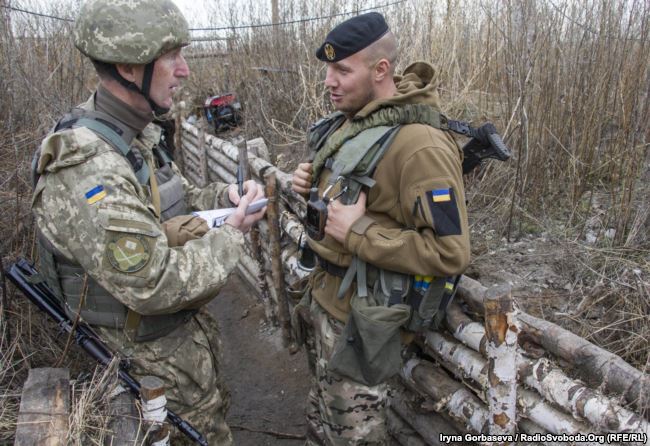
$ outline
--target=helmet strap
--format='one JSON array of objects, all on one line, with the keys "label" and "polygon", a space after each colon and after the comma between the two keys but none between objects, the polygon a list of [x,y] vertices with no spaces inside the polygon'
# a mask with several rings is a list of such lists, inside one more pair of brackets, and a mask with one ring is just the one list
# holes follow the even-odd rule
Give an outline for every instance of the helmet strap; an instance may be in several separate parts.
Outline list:
[{"label": "helmet strap", "polygon": [[116,64],[109,64],[110,73],[114,79],[127,89],[141,94],[148,103],[155,117],[163,115],[169,112],[169,108],[161,107],[152,100],[150,96],[150,90],[155,64],[157,59],[154,60],[145,65],[142,82],[142,88],[138,87],[137,84],[126,79],[118,72]]},{"label": "helmet strap", "polygon": [[150,89],[153,76],[154,68],[157,59],[155,59],[146,65],[143,76],[141,93],[146,100],[149,104],[155,116],[160,116],[166,114],[171,110],[169,108],[165,108],[160,106],[153,101],[150,96]]}]

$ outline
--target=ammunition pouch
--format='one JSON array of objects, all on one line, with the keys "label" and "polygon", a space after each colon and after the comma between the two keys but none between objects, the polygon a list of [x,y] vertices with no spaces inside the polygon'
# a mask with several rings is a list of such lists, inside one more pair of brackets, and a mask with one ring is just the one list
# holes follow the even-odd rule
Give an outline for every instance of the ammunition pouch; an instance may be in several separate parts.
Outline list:
[{"label": "ammunition pouch", "polygon": [[405,302],[412,310],[410,319],[404,328],[409,331],[415,332],[419,332],[431,329],[438,330],[445,314],[446,306],[449,301],[445,299],[445,296],[450,297],[453,290],[453,282],[450,290],[449,286],[450,282],[449,278],[434,278],[426,291],[418,290],[413,289],[408,295]]}]

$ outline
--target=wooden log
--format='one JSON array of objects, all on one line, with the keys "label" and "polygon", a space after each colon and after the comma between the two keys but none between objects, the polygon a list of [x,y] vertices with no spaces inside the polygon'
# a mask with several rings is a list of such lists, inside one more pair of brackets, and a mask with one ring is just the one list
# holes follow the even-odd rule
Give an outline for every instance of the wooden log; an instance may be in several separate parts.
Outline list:
[{"label": "wooden log", "polygon": [[484,302],[487,345],[488,371],[488,385],[486,394],[489,408],[489,424],[488,433],[496,435],[514,435],[516,426],[516,407],[517,373],[516,361],[517,351],[517,336],[518,330],[515,319],[515,314],[510,287],[506,285],[491,288],[486,292]]},{"label": "wooden log", "polygon": [[304,232],[304,226],[296,216],[289,212],[285,211],[281,213],[280,219],[280,223],[283,230],[290,238],[296,245],[299,245]]},{"label": "wooden log", "polygon": [[236,177],[233,175],[226,169],[213,160],[214,159],[209,158],[207,162],[208,162],[209,170],[215,173],[219,181],[227,183],[232,184],[236,183]]},{"label": "wooden log", "polygon": [[199,138],[191,133],[183,132],[182,135],[181,140],[197,150],[192,151],[194,155],[197,156],[199,152],[198,149],[201,145]]},{"label": "wooden log", "polygon": [[426,446],[426,444],[413,428],[410,427],[394,409],[390,408],[387,411],[387,430],[389,434],[400,446]]},{"label": "wooden log", "polygon": [[445,373],[428,362],[418,359],[410,359],[402,369],[401,376],[410,386],[423,394],[431,397],[436,404],[435,410],[439,412],[444,410],[449,412],[453,417],[464,423],[471,432],[481,433],[485,431],[488,421],[488,411],[478,398],[461,384],[448,377]]},{"label": "wooden log", "polygon": [[[640,413],[644,413],[650,416],[650,377],[644,374],[626,362],[621,358],[554,324],[524,313],[520,312],[518,318],[521,331],[549,352],[574,366],[582,379],[591,387],[603,387],[605,391],[620,394]],[[475,311],[483,312],[482,299],[486,289],[478,282],[470,278],[463,276],[458,289],[459,296]]]},{"label": "wooden log", "polygon": [[483,325],[470,319],[462,310],[460,306],[456,301],[452,301],[447,309],[445,321],[447,326],[454,337],[462,342],[474,350],[486,354],[486,344],[485,329]]},{"label": "wooden log", "polygon": [[[195,146],[190,143],[184,139],[183,138],[181,145],[182,149],[184,153],[184,158],[186,162],[189,158],[194,164],[198,164],[199,157],[198,156],[198,151]],[[196,154],[193,152],[197,152]]]},{"label": "wooden log", "polygon": [[68,420],[70,413],[70,396],[69,373],[68,369],[52,368],[35,368],[29,370],[28,377],[23,388],[16,429],[14,446],[29,446],[36,445],[57,446],[66,444],[66,435],[68,431]]},{"label": "wooden log", "polygon": [[247,141],[247,145],[249,149],[249,153],[250,153],[257,157],[265,160],[270,162],[270,156],[268,148],[263,138],[260,137]]},{"label": "wooden log", "polygon": [[240,262],[244,267],[248,274],[254,282],[253,288],[256,289],[264,307],[266,320],[273,324],[276,324],[276,317],[274,312],[273,305],[276,299],[274,295],[275,290],[270,287],[265,274],[261,273],[261,270],[258,261],[253,259],[250,255],[245,255],[240,258]]},{"label": "wooden log", "polygon": [[282,263],[280,241],[280,225],[278,207],[278,195],[276,187],[276,176],[271,172],[266,177],[266,183],[265,194],[268,200],[268,204],[266,214],[266,220],[268,224],[269,246],[271,265],[271,270],[274,286],[278,300],[278,319],[283,336],[284,346],[288,347],[292,342],[291,318],[290,316]]},{"label": "wooden log", "polygon": [[441,434],[448,435],[459,435],[463,429],[454,421],[446,418],[441,414],[429,408],[423,409],[420,405],[423,400],[421,396],[413,394],[406,388],[400,386],[395,389],[396,391],[390,400],[390,407],[411,427],[418,433],[426,444],[431,445],[438,445],[443,444],[440,440]]},{"label": "wooden log", "polygon": [[199,158],[199,164],[201,183],[199,183],[199,187],[205,187],[208,183],[208,170],[207,155],[205,139],[205,131],[202,126],[199,130],[198,140]]},{"label": "wooden log", "polygon": [[[545,357],[533,362],[519,354],[516,360],[520,379],[528,386],[538,391],[541,396],[565,410],[579,420],[586,420],[592,424],[596,430],[604,428],[611,432],[618,432],[622,433],[637,432],[650,434],[650,424],[640,416],[620,406],[617,402],[573,379],[567,376],[565,372],[555,367]],[[484,377],[482,369],[476,374],[474,368],[483,369],[479,354],[475,352],[468,353],[466,349],[458,348],[451,343],[446,343],[444,338],[439,334],[427,336],[428,345],[438,354],[442,355],[454,365],[465,364],[463,370],[483,385]],[[474,349],[476,342],[467,343],[466,334],[462,327],[467,327],[470,320],[462,311],[457,304],[452,303],[447,314],[446,325],[455,332],[454,337]],[[482,329],[477,327],[470,337],[471,342],[482,337]],[[472,359],[465,359],[466,354]]]},{"label": "wooden log", "polygon": [[522,376],[524,383],[536,390],[549,401],[563,408],[573,414],[576,418],[585,419],[598,429],[604,429],[609,432],[626,433],[643,433],[650,437],[650,424],[640,416],[624,408],[595,390],[589,388],[567,376],[564,372],[553,367],[548,359],[542,358],[534,363],[519,361],[520,376]]},{"label": "wooden log", "polygon": [[237,170],[238,165],[222,153],[210,146],[209,145],[208,149],[208,157],[215,161],[219,165],[228,172],[231,176],[236,176]]},{"label": "wooden log", "polygon": [[121,386],[118,386],[112,397],[109,397],[108,408],[109,419],[108,428],[104,441],[104,446],[131,446],[135,444],[142,444],[144,430],[141,425],[139,412],[135,404],[133,397],[130,392]]},{"label": "wooden log", "polygon": [[[456,369],[460,371],[458,378],[462,380],[469,378],[483,386],[487,381],[487,361],[478,353],[438,332],[429,332],[426,336],[425,350],[431,355],[440,359],[446,367],[448,362],[454,365],[450,370]],[[560,411],[544,401],[540,395],[533,393],[528,393],[526,398],[517,398],[517,406],[527,417],[540,426],[553,433],[571,433],[575,434],[595,430],[574,419],[570,415]],[[517,390],[520,394],[525,389],[520,385]],[[529,407],[535,407],[535,411],[530,411]],[[520,363],[526,360],[518,359]]]}]

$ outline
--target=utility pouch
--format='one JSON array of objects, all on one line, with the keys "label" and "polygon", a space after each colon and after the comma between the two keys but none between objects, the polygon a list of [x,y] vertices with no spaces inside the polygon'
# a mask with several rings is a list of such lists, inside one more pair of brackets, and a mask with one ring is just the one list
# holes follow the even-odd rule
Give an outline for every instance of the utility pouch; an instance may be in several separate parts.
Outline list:
[{"label": "utility pouch", "polygon": [[312,299],[311,292],[313,281],[313,276],[309,276],[308,278],[300,280],[289,287],[289,295],[294,301],[300,299],[298,303],[294,306],[291,316],[291,325],[294,330],[295,339],[298,345],[302,346],[306,344],[308,333],[312,324],[310,313],[310,308]]},{"label": "utility pouch", "polygon": [[409,305],[412,309],[411,317],[404,329],[414,332],[420,332],[425,331],[431,328],[437,329],[442,319],[437,316],[445,311],[442,304],[443,300],[446,295],[450,295],[453,291],[453,282],[451,278],[444,277],[440,278],[434,278],[426,291],[421,288],[412,290],[407,297],[405,303]]},{"label": "utility pouch", "polygon": [[401,365],[401,354],[400,327],[409,320],[410,310],[408,306],[403,304],[398,304],[388,307],[381,302],[376,301],[373,296],[361,297],[355,292],[351,300],[351,312],[342,334],[338,341],[328,365],[329,370],[350,378],[355,381],[368,386],[373,386],[385,381],[397,373]]}]

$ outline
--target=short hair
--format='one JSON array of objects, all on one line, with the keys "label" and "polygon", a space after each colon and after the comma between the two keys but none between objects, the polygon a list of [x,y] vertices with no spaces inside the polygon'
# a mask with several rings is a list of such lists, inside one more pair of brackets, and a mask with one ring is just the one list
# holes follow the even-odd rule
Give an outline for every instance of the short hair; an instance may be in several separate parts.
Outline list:
[{"label": "short hair", "polygon": [[366,53],[366,59],[369,65],[374,65],[380,60],[385,58],[389,61],[390,65],[391,74],[394,74],[398,56],[398,43],[394,34],[389,30],[385,35],[370,45],[364,50]]},{"label": "short hair", "polygon": [[113,75],[115,68],[114,64],[96,60],[97,59],[90,59],[96,71],[98,76],[102,79],[113,78]]}]

